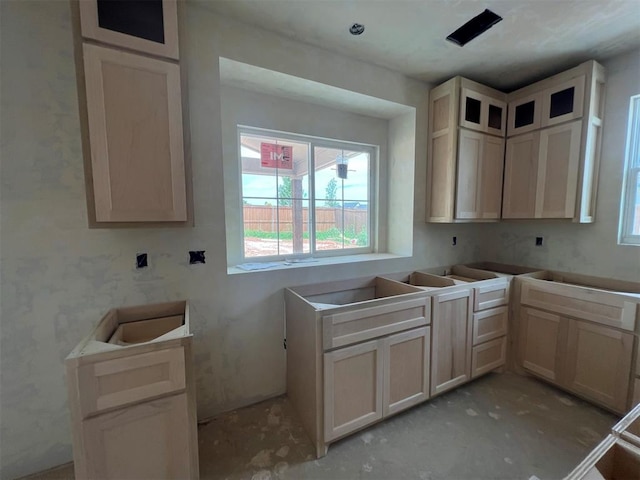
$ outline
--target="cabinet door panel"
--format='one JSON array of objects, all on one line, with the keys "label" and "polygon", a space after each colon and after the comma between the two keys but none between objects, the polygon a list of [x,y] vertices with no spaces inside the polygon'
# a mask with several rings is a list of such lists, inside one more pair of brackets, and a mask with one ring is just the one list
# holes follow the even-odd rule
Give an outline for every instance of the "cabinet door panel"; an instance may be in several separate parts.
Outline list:
[{"label": "cabinet door panel", "polygon": [[84,44],[84,56],[92,172],[97,222],[187,221],[187,217],[179,66],[175,64],[88,44]]},{"label": "cabinet door panel", "polygon": [[543,105],[542,126],[545,127],[554,125],[575,119],[581,117],[583,112],[585,80],[585,76],[583,75],[543,91]]},{"label": "cabinet door panel", "polygon": [[499,219],[501,214],[503,173],[505,146],[504,139],[485,135],[483,145],[480,192],[481,218],[486,219]]},{"label": "cabinet door panel", "polygon": [[481,217],[481,197],[480,192],[483,173],[482,170],[482,156],[484,135],[480,133],[459,129],[459,141],[457,179],[456,212],[456,218],[463,219],[473,219]]},{"label": "cabinet door panel", "polygon": [[560,381],[559,376],[558,348],[560,344],[561,322],[560,316],[524,307],[521,311],[521,317],[523,325],[522,334],[522,342],[523,368],[528,370],[542,377],[557,383]]},{"label": "cabinet door panel", "polygon": [[604,326],[596,325],[572,319],[569,323],[569,330],[567,354],[567,379],[569,388],[619,412],[626,412],[627,395],[629,390],[633,343],[633,334],[612,329]]},{"label": "cabinet door panel", "polygon": [[578,120],[571,123],[541,130],[536,201],[536,218],[572,218],[575,210],[580,150],[580,142],[582,122]]},{"label": "cabinet door panel", "polygon": [[79,0],[82,36],[116,46],[128,48],[138,51],[174,59],[179,59],[178,44],[177,0],[131,0],[123,1],[101,0]]},{"label": "cabinet door panel", "polygon": [[539,132],[531,133],[508,139],[506,149],[504,184],[502,218],[534,218],[536,202],[536,185],[538,173],[538,162]]},{"label": "cabinet door panel", "polygon": [[384,416],[396,413],[426,400],[429,396],[430,331],[430,326],[396,334],[384,339],[384,403],[383,412]]},{"label": "cabinet door panel", "polygon": [[329,441],[356,430],[381,419],[383,412],[382,404],[383,372],[382,350],[378,341],[373,341],[329,352],[324,354],[324,397],[325,441]]},{"label": "cabinet door panel", "polygon": [[509,114],[508,117],[508,136],[523,134],[539,128],[541,124],[542,94],[540,92],[509,102],[508,107]]},{"label": "cabinet door panel", "polygon": [[118,480],[150,478],[157,479],[197,478],[197,473],[191,470],[189,451],[189,423],[186,394],[183,393],[104,414],[85,420],[82,425],[87,452],[91,452],[91,457],[87,459],[83,458],[81,462],[86,460],[86,464],[76,465],[76,474],[80,477]]},{"label": "cabinet door panel", "polygon": [[472,360],[472,378],[475,378],[504,365],[506,360],[506,337],[503,336],[494,340],[473,347]]},{"label": "cabinet door panel", "polygon": [[472,302],[471,289],[433,296],[431,379],[431,395],[441,393],[470,380],[471,370],[472,324]]}]

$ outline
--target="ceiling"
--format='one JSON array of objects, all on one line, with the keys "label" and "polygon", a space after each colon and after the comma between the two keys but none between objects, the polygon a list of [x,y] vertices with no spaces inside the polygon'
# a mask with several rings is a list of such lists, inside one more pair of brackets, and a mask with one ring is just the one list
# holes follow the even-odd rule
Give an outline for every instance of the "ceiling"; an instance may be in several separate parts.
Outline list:
[{"label": "ceiling", "polygon": [[[213,11],[286,36],[358,59],[386,67],[422,81],[438,83],[458,74],[506,91],[515,89],[590,59],[603,60],[618,54],[640,47],[640,0],[487,0],[483,2],[472,0],[202,0],[198,3]],[[444,38],[473,17],[482,12],[486,7],[503,17],[502,21],[462,48]],[[352,36],[348,30],[353,22],[363,23],[367,29],[361,36]]]}]

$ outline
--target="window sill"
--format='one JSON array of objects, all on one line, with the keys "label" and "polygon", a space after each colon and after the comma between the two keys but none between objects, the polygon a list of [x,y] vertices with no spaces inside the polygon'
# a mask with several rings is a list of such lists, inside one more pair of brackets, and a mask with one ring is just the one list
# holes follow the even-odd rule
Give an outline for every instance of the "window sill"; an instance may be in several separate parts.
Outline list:
[{"label": "window sill", "polygon": [[[252,274],[262,272],[267,272],[281,270],[304,268],[311,268],[321,266],[340,264],[346,264],[386,260],[405,258],[408,256],[384,253],[372,253],[368,254],[347,255],[334,257],[314,258],[313,261],[294,262],[292,263],[284,261],[276,262],[264,262],[275,264],[268,268],[252,270],[245,270],[235,266],[231,266],[227,268],[227,275],[246,274]],[[259,261],[250,263],[260,264]]]}]

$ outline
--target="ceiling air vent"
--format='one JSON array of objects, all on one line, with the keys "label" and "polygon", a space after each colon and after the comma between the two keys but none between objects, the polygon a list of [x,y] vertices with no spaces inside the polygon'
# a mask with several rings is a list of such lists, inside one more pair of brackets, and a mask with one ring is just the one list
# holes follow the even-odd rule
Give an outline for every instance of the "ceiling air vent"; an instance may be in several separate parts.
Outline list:
[{"label": "ceiling air vent", "polygon": [[502,20],[502,17],[487,9],[484,10],[484,11],[466,23],[451,34],[445,38],[446,39],[462,47],[467,43],[486,31],[494,25]]}]

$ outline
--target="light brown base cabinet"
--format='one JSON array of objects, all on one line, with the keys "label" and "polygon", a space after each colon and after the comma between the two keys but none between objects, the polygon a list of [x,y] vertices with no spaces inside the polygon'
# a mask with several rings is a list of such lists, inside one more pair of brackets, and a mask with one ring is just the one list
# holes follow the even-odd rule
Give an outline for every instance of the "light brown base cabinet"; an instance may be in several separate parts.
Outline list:
[{"label": "light brown base cabinet", "polygon": [[430,338],[430,327],[422,327],[393,335],[377,340],[335,350],[324,354],[324,371],[325,441],[331,441],[426,400],[429,396],[428,381]]},{"label": "light brown base cabinet", "polygon": [[540,279],[516,279],[522,284],[520,301],[521,345],[520,352],[521,366],[530,373],[542,378],[613,411],[623,413],[628,410],[632,388],[632,362],[634,350],[637,308],[640,297],[635,295]]},{"label": "light brown base cabinet", "polygon": [[91,334],[78,344],[66,360],[67,378],[72,424],[75,479],[198,479],[198,454],[195,394],[195,383],[192,369],[188,306],[185,301],[162,304],[113,309],[98,324]]},{"label": "light brown base cabinet", "polygon": [[329,283],[304,286],[285,289],[287,346],[287,393],[315,447],[318,458],[326,454],[329,443],[427,399],[429,395],[429,380],[431,301],[422,289],[387,278],[372,277]]}]

